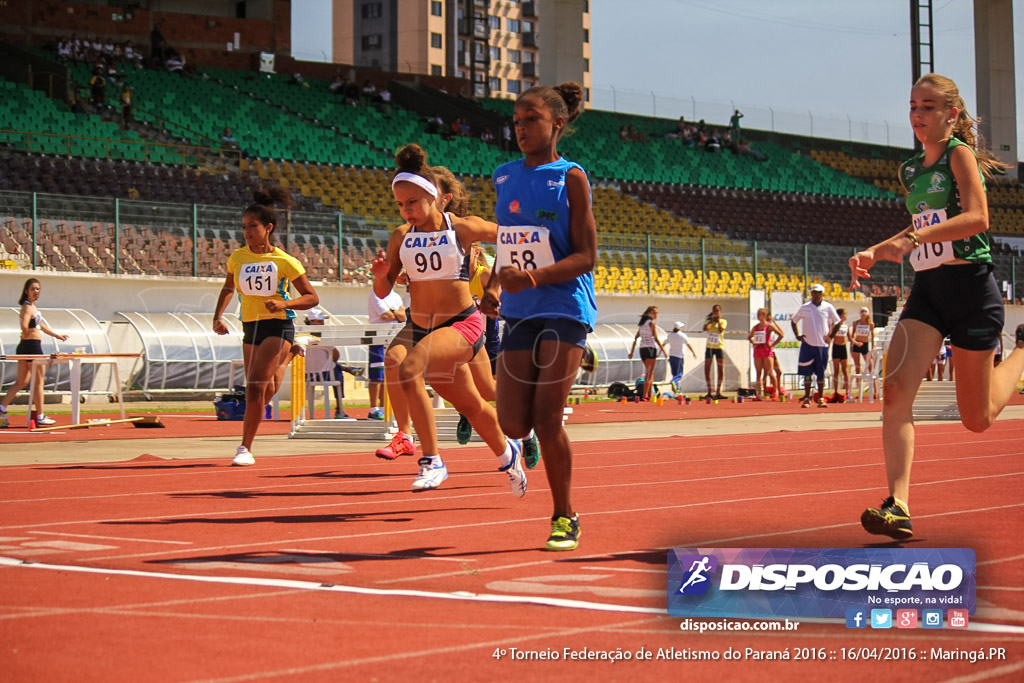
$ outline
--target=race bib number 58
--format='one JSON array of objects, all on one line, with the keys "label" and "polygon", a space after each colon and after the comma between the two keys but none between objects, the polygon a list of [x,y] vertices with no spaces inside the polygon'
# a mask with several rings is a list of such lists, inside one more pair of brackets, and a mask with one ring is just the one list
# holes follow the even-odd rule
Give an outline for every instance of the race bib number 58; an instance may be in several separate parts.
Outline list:
[{"label": "race bib number 58", "polygon": [[278,277],[278,270],[275,263],[267,261],[265,262],[242,264],[238,276],[239,288],[242,294],[249,296],[269,297],[275,294]]},{"label": "race bib number 58", "polygon": [[[953,247],[952,241],[922,243],[912,251],[910,257],[910,262],[915,271],[922,271],[932,269],[956,258]],[[913,229],[917,231],[923,228],[938,224],[946,220],[946,212],[943,208],[936,210],[928,210],[913,216]]]},{"label": "race bib number 58", "polygon": [[497,265],[498,269],[510,266],[520,270],[534,270],[548,266],[555,263],[551,246],[549,229],[543,226],[499,226],[497,238]]}]

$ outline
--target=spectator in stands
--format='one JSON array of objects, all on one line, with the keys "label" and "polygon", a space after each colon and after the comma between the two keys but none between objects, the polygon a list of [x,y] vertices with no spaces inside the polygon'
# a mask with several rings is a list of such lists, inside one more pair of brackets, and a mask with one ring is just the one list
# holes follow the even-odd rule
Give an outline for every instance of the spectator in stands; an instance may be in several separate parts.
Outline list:
[{"label": "spectator in stands", "polygon": [[101,60],[104,54],[103,49],[103,42],[99,36],[94,36],[91,43],[92,58],[95,60]]},{"label": "spectator in stands", "polygon": [[502,130],[502,138],[501,143],[503,151],[512,151],[512,142],[513,138],[512,134],[512,130],[510,122],[506,120],[503,125]]},{"label": "spectator in stands", "polygon": [[166,54],[165,67],[168,72],[175,73],[183,73],[186,66],[186,61],[185,57],[175,50],[171,49]]},{"label": "spectator in stands", "polygon": [[683,322],[676,321],[673,329],[667,336],[666,342],[668,347],[668,358],[671,374],[671,385],[674,393],[679,394],[682,389],[682,380],[684,372],[684,346],[689,349],[693,358],[697,359],[695,351],[690,343],[688,335],[684,332],[685,326]]},{"label": "spectator in stands", "polygon": [[386,85],[385,88],[379,92],[380,111],[387,119],[390,115],[391,111],[391,100],[392,96]]},{"label": "spectator in stands", "polygon": [[102,50],[104,55],[111,58],[115,58],[115,45],[113,40],[108,37],[104,42]]},{"label": "spectator in stands", "polygon": [[659,309],[655,306],[649,306],[641,316],[631,349],[627,356],[631,360],[635,352],[638,339],[640,343],[640,357],[645,370],[644,377],[643,394],[639,400],[650,402],[653,389],[656,361],[659,351],[667,357],[667,353],[658,336],[656,321]]},{"label": "spectator in stands", "polygon": [[90,79],[89,84],[91,91],[91,102],[94,107],[101,108],[105,106],[106,81],[101,69],[98,67],[94,69],[92,77]]},{"label": "spectator in stands", "polygon": [[[237,290],[239,294],[243,332],[243,352],[246,381],[246,408],[241,443],[231,465],[247,466],[255,463],[251,450],[254,439],[263,418],[264,410],[282,383],[294,340],[294,311],[311,309],[320,302],[300,262],[273,244],[273,235],[280,221],[273,205],[280,204],[289,207],[295,204],[288,190],[279,186],[254,192],[255,201],[243,212],[243,233],[246,245],[234,251],[227,261],[227,276],[216,303],[212,330],[222,336],[230,332],[221,317]],[[289,283],[294,286],[300,296],[291,299]]]},{"label": "spectator in stands", "polygon": [[721,148],[721,143],[715,131],[713,129],[705,140],[705,149],[709,152],[718,152]]},{"label": "spectator in stands", "polygon": [[[803,304],[790,321],[795,336],[801,343],[798,364],[798,374],[804,377],[804,387],[805,393],[801,406],[807,408],[812,401],[811,388],[811,376],[817,377],[817,402],[819,407],[827,407],[824,397],[824,380],[828,362],[828,349],[831,342],[831,329],[840,319],[831,303],[824,301],[824,287],[820,284],[816,284],[811,287],[811,300]],[[797,325],[803,322],[803,333]]]},{"label": "spectator in stands", "polygon": [[[384,368],[385,347],[381,345],[370,345],[368,349],[368,371],[370,408],[368,418],[383,421],[385,417],[383,408],[385,375]],[[396,291],[392,290],[387,296],[379,298],[371,288],[368,298],[368,308],[369,322],[374,325],[395,322],[404,323],[406,319],[406,310],[401,297]]]},{"label": "spectator in stands", "polygon": [[344,88],[344,98],[345,104],[354,107],[360,106],[360,88],[355,82],[349,81]]},{"label": "spectator in stands", "polygon": [[374,104],[377,100],[377,88],[369,79],[365,80],[361,90],[361,94],[364,101],[367,105]]},{"label": "spectator in stands", "polygon": [[120,96],[121,108],[122,126],[127,126],[127,124],[133,121],[133,90],[129,84],[123,84]]},{"label": "spectator in stands", "polygon": [[668,133],[664,134],[667,139],[684,139],[688,128],[684,116],[680,116],[674,127]]},{"label": "spectator in stands", "polygon": [[329,88],[332,93],[337,94],[345,87],[345,80],[340,68],[336,70],[336,71],[332,81],[329,85]]},{"label": "spectator in stands", "polygon": [[67,98],[70,111],[76,114],[81,114],[86,113],[85,107],[83,105],[76,89],[73,87],[68,89],[68,98]]},{"label": "spectator in stands", "polygon": [[[21,307],[19,317],[21,334],[19,342],[15,350],[16,355],[43,356],[42,332],[64,342],[68,339],[67,335],[57,333],[50,329],[37,308],[37,304],[41,291],[41,285],[38,279],[29,278],[25,283],[18,302]],[[7,408],[19,391],[29,383],[31,374],[34,380],[32,401],[33,413],[29,417],[29,421],[40,427],[54,425],[55,421],[45,415],[43,407],[45,371],[45,366],[33,366],[30,360],[18,360],[15,380],[0,402],[0,427],[6,427],[8,423]]]},{"label": "spectator in stands", "polygon": [[740,120],[744,115],[737,109],[735,109],[733,114],[730,119],[730,130],[734,137],[738,138],[741,131]]},{"label": "spectator in stands", "polygon": [[69,43],[70,45],[70,50],[71,58],[75,61],[81,61],[85,58],[82,40],[78,38],[77,33],[72,33]]},{"label": "spectator in stands", "polygon": [[641,133],[631,124],[628,126],[629,139],[634,142],[645,143],[647,142],[647,138],[645,134]]},{"label": "spectator in stands", "polygon": [[295,72],[292,76],[288,81],[289,85],[292,85],[308,87],[308,84],[305,83],[303,75],[299,72]]},{"label": "spectator in stands", "polygon": [[472,136],[472,129],[470,125],[467,120],[463,119],[462,118],[460,126],[459,135],[467,138]]},{"label": "spectator in stands", "polygon": [[443,119],[439,114],[435,114],[435,115],[428,117],[426,121],[428,134],[437,134],[441,132],[444,124]]},{"label": "spectator in stands", "polygon": [[629,141],[631,140],[628,128],[625,124],[620,126],[619,133],[619,137],[620,141]]},{"label": "spectator in stands", "polygon": [[480,140],[486,144],[493,144],[495,138],[489,127],[485,127],[484,131],[480,134]]},{"label": "spectator in stands", "polygon": [[135,66],[135,68],[142,68],[143,55],[136,49],[132,40],[127,40],[123,49],[123,55],[124,59]]},{"label": "spectator in stands", "polygon": [[[420,471],[411,488],[417,492],[436,488],[448,478],[447,468],[440,456],[432,407],[425,385],[426,381],[470,421],[498,459],[498,470],[506,473],[513,495],[520,497],[526,493],[526,476],[521,463],[522,444],[505,439],[492,406],[484,401],[474,385],[466,364],[473,360],[483,342],[484,324],[469,292],[468,251],[474,241],[497,241],[497,225],[475,217],[461,218],[437,210],[440,191],[434,171],[426,163],[426,153],[416,144],[404,146],[396,155],[397,171],[391,184],[394,196],[405,223],[392,231],[386,254],[373,260],[374,295],[386,299],[404,266],[411,281],[410,292],[412,298],[410,322],[395,341],[406,346],[407,355],[397,368],[388,367],[388,375],[396,380],[394,390],[401,391],[424,450],[418,463]],[[377,451],[378,457],[389,459],[416,451],[410,437],[400,432],[388,447]]]},{"label": "spectator in stands", "polygon": [[[704,371],[707,389],[707,394],[703,397],[717,400],[724,399],[721,390],[724,379],[724,341],[723,337],[728,325],[727,320],[722,317],[721,306],[716,304],[712,308],[711,313],[707,316],[703,329],[707,334],[705,356]],[[712,391],[711,369],[713,359],[716,364],[717,374],[716,391]]]},{"label": "spectator in stands", "polygon": [[165,51],[166,49],[166,42],[161,30],[162,20],[156,22],[150,34],[150,40],[151,50],[150,57],[154,66],[164,64],[166,57]]},{"label": "spectator in stands", "polygon": [[221,137],[221,141],[225,147],[234,150],[239,150],[239,144],[237,140],[233,135],[231,127],[225,127]]},{"label": "spectator in stands", "polygon": [[70,39],[63,38],[57,41],[57,52],[59,60],[63,62],[70,61],[73,57],[73,46]]},{"label": "spectator in stands", "polygon": [[766,161],[768,159],[767,155],[752,149],[749,141],[745,139],[740,139],[736,145],[736,153],[740,156],[748,156],[752,157],[756,160],[762,162]]}]

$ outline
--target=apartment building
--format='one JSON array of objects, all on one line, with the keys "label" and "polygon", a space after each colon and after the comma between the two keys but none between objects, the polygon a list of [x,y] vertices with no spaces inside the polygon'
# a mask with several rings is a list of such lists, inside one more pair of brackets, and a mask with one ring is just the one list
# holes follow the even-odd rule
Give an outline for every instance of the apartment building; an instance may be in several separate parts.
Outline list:
[{"label": "apartment building", "polygon": [[588,93],[590,86],[589,0],[333,0],[333,62],[397,72],[462,77],[472,82],[474,95],[486,97],[513,97],[538,82],[553,84],[569,80],[581,82]]}]

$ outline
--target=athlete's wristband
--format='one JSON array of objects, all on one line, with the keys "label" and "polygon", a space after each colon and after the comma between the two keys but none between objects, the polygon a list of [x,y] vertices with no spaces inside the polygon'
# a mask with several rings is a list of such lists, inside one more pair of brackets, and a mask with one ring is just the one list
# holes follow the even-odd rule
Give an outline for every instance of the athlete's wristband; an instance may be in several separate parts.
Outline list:
[{"label": "athlete's wristband", "polygon": [[906,233],[908,238],[912,241],[915,247],[919,247],[921,243],[918,235],[915,230],[911,230]]},{"label": "athlete's wristband", "polygon": [[529,270],[525,270],[522,272],[525,272],[531,281],[534,288],[538,286],[534,276]]}]

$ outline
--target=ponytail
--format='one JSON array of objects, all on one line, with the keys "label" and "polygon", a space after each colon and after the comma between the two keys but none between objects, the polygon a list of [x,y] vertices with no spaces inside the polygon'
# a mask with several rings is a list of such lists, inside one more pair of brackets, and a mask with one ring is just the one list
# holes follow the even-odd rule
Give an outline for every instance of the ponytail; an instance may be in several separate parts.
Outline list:
[{"label": "ponytail", "polygon": [[931,72],[920,77],[914,85],[930,85],[943,97],[943,104],[947,109],[958,108],[958,115],[953,124],[952,136],[971,148],[977,158],[980,169],[984,176],[989,180],[1011,166],[1003,162],[988,149],[983,137],[977,129],[980,119],[971,116],[967,111],[966,105],[955,82],[948,78]]}]

